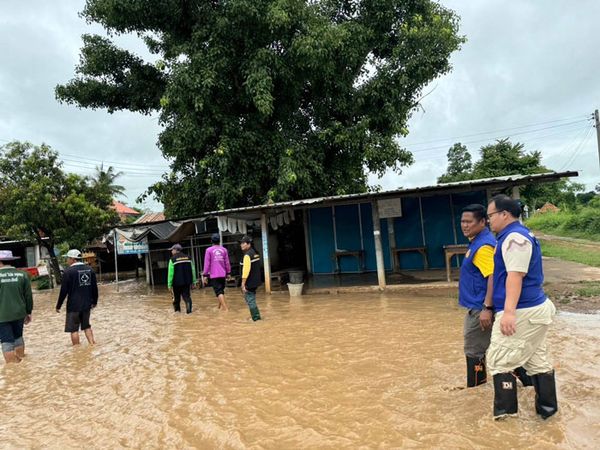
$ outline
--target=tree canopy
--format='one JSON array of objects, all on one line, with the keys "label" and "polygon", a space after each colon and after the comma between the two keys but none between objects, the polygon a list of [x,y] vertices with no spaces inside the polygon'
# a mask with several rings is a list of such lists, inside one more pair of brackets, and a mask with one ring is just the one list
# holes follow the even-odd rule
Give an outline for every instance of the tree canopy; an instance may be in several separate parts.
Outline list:
[{"label": "tree canopy", "polygon": [[[450,148],[448,152],[448,168],[445,174],[438,178],[438,182],[447,182],[486,178],[520,174],[524,175],[553,172],[541,163],[541,155],[540,151],[526,152],[523,143],[512,143],[507,139],[502,139],[493,144],[483,146],[480,150],[480,159],[473,164],[471,160],[471,156],[466,147],[459,143]],[[524,202],[534,209],[538,208],[548,201],[557,204],[562,202],[570,204],[576,201],[576,193],[584,189],[584,185],[569,182],[564,179],[556,182],[537,185],[530,185],[525,187],[520,191]]]},{"label": "tree canopy", "polygon": [[[15,141],[0,147],[0,229],[2,233],[15,239],[34,239],[41,245],[48,249],[50,256],[54,258],[54,247],[59,243],[65,243],[74,248],[81,248],[118,221],[118,216],[112,207],[112,197],[101,190],[95,189],[89,179],[73,174],[64,172],[57,153],[45,144],[37,146],[30,143]],[[58,266],[54,259],[55,275]]]},{"label": "tree canopy", "polygon": [[406,124],[426,84],[450,70],[449,57],[462,43],[456,14],[431,0],[232,0],[216,1],[194,0],[88,0],[82,14],[86,20],[102,25],[110,35],[136,33],[159,60],[152,64],[99,35],[85,35],[75,79],[56,87],[57,99],[83,107],[134,111],[146,114],[158,111],[162,131],[159,137],[160,150],[170,162],[172,170],[148,190],[164,203],[168,215],[183,215],[213,209],[305,197],[366,191],[368,172],[382,174],[389,169],[399,172],[412,161],[412,155],[398,144],[397,137],[407,133]]}]

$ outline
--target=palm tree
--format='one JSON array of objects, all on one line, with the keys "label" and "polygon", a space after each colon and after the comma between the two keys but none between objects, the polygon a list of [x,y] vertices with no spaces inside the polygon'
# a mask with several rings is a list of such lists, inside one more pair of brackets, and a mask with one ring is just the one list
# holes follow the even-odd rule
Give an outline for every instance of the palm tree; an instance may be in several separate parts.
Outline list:
[{"label": "palm tree", "polygon": [[115,180],[119,177],[123,175],[123,172],[115,172],[114,167],[110,166],[105,170],[102,162],[101,166],[96,166],[96,175],[92,179],[92,184],[94,188],[106,193],[112,198],[118,195],[126,196],[125,192],[125,187],[120,185],[115,184]]}]

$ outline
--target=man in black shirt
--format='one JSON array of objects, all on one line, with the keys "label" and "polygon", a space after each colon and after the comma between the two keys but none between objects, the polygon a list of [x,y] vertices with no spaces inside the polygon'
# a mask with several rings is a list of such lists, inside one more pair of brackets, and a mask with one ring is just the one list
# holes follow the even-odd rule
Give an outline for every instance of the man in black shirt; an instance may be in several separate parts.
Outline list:
[{"label": "man in black shirt", "polygon": [[64,272],[60,293],[56,307],[56,311],[59,312],[65,299],[68,295],[65,331],[71,333],[71,340],[73,345],[77,345],[80,343],[79,334],[80,327],[84,332],[89,344],[95,344],[94,338],[90,323],[90,317],[91,309],[96,307],[98,300],[98,291],[96,277],[94,271],[87,265],[81,261],[82,257],[80,250],[71,249],[67,254],[67,264],[70,266]]}]

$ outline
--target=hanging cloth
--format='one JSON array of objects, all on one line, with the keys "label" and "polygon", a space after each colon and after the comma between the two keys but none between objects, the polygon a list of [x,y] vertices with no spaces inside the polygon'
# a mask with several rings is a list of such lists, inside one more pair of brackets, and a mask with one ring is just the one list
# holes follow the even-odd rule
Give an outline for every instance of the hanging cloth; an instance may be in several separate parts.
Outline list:
[{"label": "hanging cloth", "polygon": [[278,217],[273,216],[269,218],[270,224],[273,230],[277,230],[278,229],[277,218]]},{"label": "hanging cloth", "polygon": [[228,222],[227,217],[223,216],[219,216],[217,217],[218,223],[218,229],[223,232],[228,230]]},{"label": "hanging cloth", "polygon": [[246,221],[242,219],[238,219],[237,222],[237,228],[238,232],[245,235],[246,233],[247,235],[247,230]]},{"label": "hanging cloth", "polygon": [[228,229],[230,233],[235,234],[237,233],[237,220],[234,218],[228,218]]},{"label": "hanging cloth", "polygon": [[291,221],[295,221],[295,214],[293,209],[290,209],[289,212],[290,219]]},{"label": "hanging cloth", "polygon": [[284,225],[284,221],[283,214],[278,214],[277,217],[277,223],[279,227],[283,226]]},{"label": "hanging cloth", "polygon": [[289,213],[286,209],[286,211],[284,211],[282,215],[283,215],[283,220],[286,225],[289,225],[291,221],[290,220]]}]

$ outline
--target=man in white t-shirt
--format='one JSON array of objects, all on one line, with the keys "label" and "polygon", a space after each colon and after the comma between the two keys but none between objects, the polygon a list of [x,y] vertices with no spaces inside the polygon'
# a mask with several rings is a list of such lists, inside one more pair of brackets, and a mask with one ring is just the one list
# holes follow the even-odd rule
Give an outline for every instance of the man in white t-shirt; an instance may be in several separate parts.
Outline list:
[{"label": "man in white t-shirt", "polygon": [[514,371],[521,365],[531,378],[536,392],[536,411],[544,420],[556,413],[557,405],[554,370],[548,356],[546,341],[547,332],[556,311],[551,301],[547,298],[542,286],[544,280],[540,244],[531,231],[519,222],[521,207],[518,202],[505,195],[497,195],[489,203],[487,212],[491,230],[497,234],[497,244],[494,257],[493,290],[493,303],[496,316],[492,331],[491,342],[486,355],[489,373],[493,376],[495,393],[494,404],[494,415],[495,419],[518,413],[516,375]]}]

